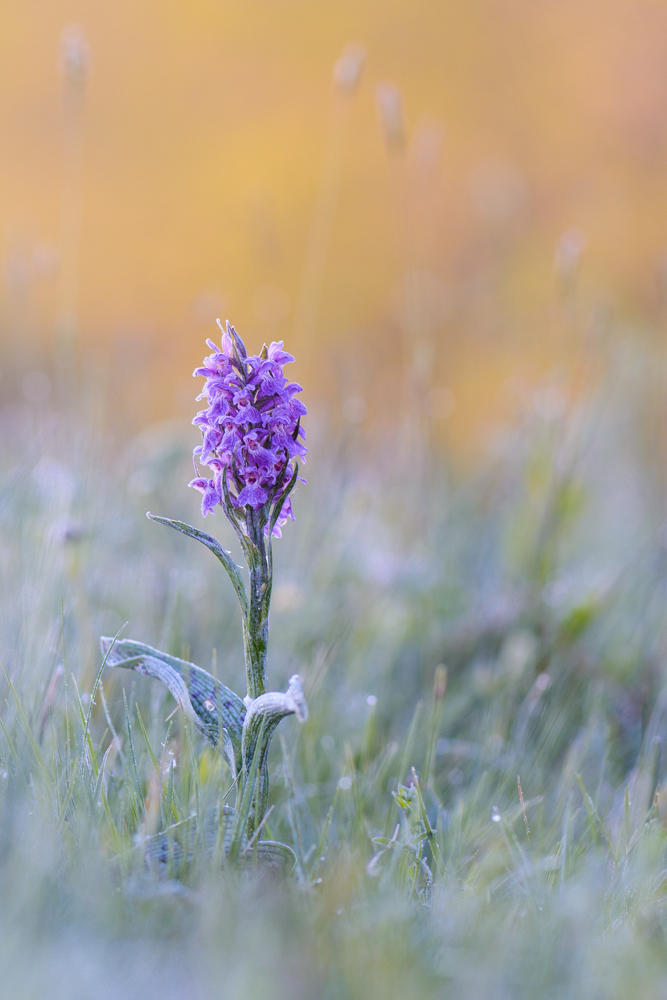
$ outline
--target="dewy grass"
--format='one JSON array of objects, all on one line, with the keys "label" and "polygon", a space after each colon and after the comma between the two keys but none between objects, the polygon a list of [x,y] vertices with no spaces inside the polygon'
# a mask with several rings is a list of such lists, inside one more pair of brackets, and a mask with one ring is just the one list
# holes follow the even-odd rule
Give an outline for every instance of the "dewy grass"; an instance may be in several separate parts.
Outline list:
[{"label": "dewy grass", "polygon": [[[604,400],[578,413],[588,435],[586,463],[565,463],[581,500],[553,517],[552,458],[560,443],[544,422],[524,427],[506,441],[503,455],[471,484],[445,477],[436,454],[420,496],[393,451],[359,467],[329,438],[309,443],[317,459],[297,511],[298,527],[277,546],[271,629],[271,673],[287,685],[295,669],[303,677],[311,714],[305,726],[286,728],[267,760],[273,776],[263,827],[248,838],[253,779],[265,762],[256,752],[236,803],[233,691],[245,674],[237,595],[207,551],[146,521],[142,512],[172,502],[181,525],[195,517],[184,484],[191,446],[171,427],[119,449],[109,437],[51,413],[42,456],[24,457],[35,440],[30,413],[1,412],[0,513],[0,652],[6,675],[0,672],[0,981],[8,998],[99,998],[371,998],[651,998],[664,995],[667,976],[664,617],[665,574],[659,531],[663,518],[650,472],[629,442],[643,425],[642,388],[624,362],[604,386]],[[266,880],[258,845],[288,843],[299,855],[299,877]],[[137,672],[108,669],[124,641],[128,659],[162,675],[181,701],[177,712],[168,690]],[[100,664],[96,635],[115,635],[127,619],[135,640],[116,638],[92,701]],[[609,479],[623,469],[624,505],[609,505]],[[537,580],[529,526],[544,549]],[[145,643],[162,632],[166,652],[148,653]],[[235,534],[224,519],[218,533],[222,549]],[[411,530],[418,502],[422,538]],[[242,877],[225,861],[238,853]],[[614,407],[624,400],[623,434]]]}]

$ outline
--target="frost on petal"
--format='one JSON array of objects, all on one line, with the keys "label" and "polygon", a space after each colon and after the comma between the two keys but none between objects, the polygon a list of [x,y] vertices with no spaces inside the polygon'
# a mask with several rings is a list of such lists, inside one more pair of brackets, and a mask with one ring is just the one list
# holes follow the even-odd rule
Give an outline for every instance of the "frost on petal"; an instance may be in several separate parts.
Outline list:
[{"label": "frost on petal", "polygon": [[192,480],[188,485],[200,491],[203,495],[201,510],[204,516],[213,512],[215,507],[221,503],[221,497],[215,481],[200,477]]},{"label": "frost on petal", "polygon": [[246,425],[251,426],[259,423],[261,419],[260,414],[253,405],[240,406],[238,412],[234,418],[234,422],[239,425]]},{"label": "frost on petal", "polygon": [[268,498],[268,493],[266,489],[257,484],[245,486],[239,494],[237,500],[239,506],[249,506],[253,509],[256,510],[263,506]]},{"label": "frost on petal", "polygon": [[269,371],[260,375],[261,383],[261,391],[264,396],[274,396],[279,397],[282,402],[286,402],[290,399],[285,387],[288,381],[282,376]]},{"label": "frost on petal", "polygon": [[299,417],[308,414],[305,405],[299,400],[295,398],[291,398],[289,403],[289,407],[292,414],[295,420]]},{"label": "frost on petal", "polygon": [[283,350],[283,341],[278,342],[272,342],[268,349],[268,358],[278,364],[282,365],[295,361],[294,357]]}]

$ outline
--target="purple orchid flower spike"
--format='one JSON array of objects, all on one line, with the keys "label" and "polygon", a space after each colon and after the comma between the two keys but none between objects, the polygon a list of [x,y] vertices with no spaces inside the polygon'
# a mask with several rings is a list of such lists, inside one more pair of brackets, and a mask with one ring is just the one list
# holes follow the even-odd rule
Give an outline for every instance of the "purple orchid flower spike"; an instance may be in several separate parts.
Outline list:
[{"label": "purple orchid flower spike", "polygon": [[[264,532],[280,538],[282,527],[291,515],[291,507],[285,505],[296,483],[296,458],[304,462],[307,451],[300,419],[308,412],[302,402],[295,398],[302,388],[283,376],[283,366],[295,359],[283,349],[283,342],[273,342],[258,355],[248,356],[244,343],[230,324],[224,329],[218,320],[223,337],[220,350],[211,340],[207,341],[213,352],[193,374],[207,379],[200,398],[206,398],[208,405],[193,421],[202,431],[202,445],[195,449],[195,457],[218,473],[225,469],[226,492],[235,514],[227,510],[225,493],[221,493],[216,504],[217,487],[215,481],[198,476],[188,484],[203,493],[202,514],[214,513],[216,505],[221,505],[236,528],[239,523],[235,513],[245,508],[245,536],[250,539],[255,521],[261,521]],[[257,519],[251,512],[262,512]]]},{"label": "purple orchid flower spike", "polygon": [[[307,450],[301,421],[307,410],[297,397],[302,387],[283,376],[283,366],[295,359],[283,349],[282,340],[263,347],[259,355],[249,355],[240,336],[228,322],[224,329],[218,320],[222,336],[220,347],[207,339],[211,353],[193,374],[206,380],[200,398],[208,404],[193,420],[203,436],[193,455],[196,475],[188,484],[202,493],[202,515],[214,514],[220,506],[234,528],[248,565],[248,588],[240,568],[214,537],[183,522],[156,516],[148,516],[202,542],[216,555],[231,579],[241,608],[248,696],[242,700],[201,668],[136,642],[122,641],[108,663],[123,666],[162,680],[189,710],[191,718],[206,737],[225,752],[237,782],[238,800],[242,805],[238,819],[244,838],[259,830],[268,800],[268,749],[273,732],[284,715],[295,714],[302,723],[308,715],[298,676],[292,677],[287,693],[268,692],[266,672],[272,578],[272,541],[292,516],[291,494],[300,478],[298,462],[305,462]],[[113,640],[103,639],[103,650],[109,656]],[[211,477],[201,476],[199,466],[209,467]]]}]

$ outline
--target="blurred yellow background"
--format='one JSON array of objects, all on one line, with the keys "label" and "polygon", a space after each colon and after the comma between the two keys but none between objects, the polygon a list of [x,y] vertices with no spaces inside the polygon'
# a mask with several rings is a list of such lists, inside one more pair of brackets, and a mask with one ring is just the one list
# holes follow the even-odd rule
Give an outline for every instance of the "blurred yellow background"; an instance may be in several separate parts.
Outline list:
[{"label": "blurred yellow background", "polygon": [[535,385],[555,363],[566,368],[580,340],[607,316],[657,329],[667,264],[667,5],[657,0],[335,0],[193,0],[117,0],[113,3],[2,0],[0,41],[0,258],[2,262],[2,356],[39,370],[42,349],[74,335],[80,354],[132,386],[141,378],[144,410],[151,417],[193,412],[191,372],[203,354],[205,336],[215,337],[214,317],[230,318],[251,348],[281,337],[299,358],[293,374],[306,384],[306,402],[326,404],[355,424],[392,410],[396,384],[407,365],[430,416],[459,441],[483,436],[489,423],[507,411],[517,385]]}]

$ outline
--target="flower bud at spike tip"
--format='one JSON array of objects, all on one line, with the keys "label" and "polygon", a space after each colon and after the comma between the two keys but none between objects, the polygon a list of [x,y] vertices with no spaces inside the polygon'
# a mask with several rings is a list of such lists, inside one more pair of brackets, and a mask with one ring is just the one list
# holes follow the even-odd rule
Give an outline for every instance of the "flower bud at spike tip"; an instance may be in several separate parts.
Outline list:
[{"label": "flower bud at spike tip", "polygon": [[229,514],[262,511],[267,534],[271,521],[276,520],[271,532],[278,537],[288,518],[293,518],[289,495],[296,481],[297,460],[304,462],[307,452],[300,418],[308,412],[302,402],[296,398],[302,387],[289,381],[283,376],[283,366],[295,359],[283,350],[283,341],[264,345],[259,355],[248,355],[242,339],[228,321],[225,328],[218,321],[222,336],[221,348],[207,340],[213,352],[193,374],[207,379],[199,399],[206,398],[208,407],[198,413],[193,422],[202,432],[202,443],[194,450],[195,460],[213,470],[213,478],[196,477],[189,485],[203,493],[202,514],[212,513],[219,504]]}]

